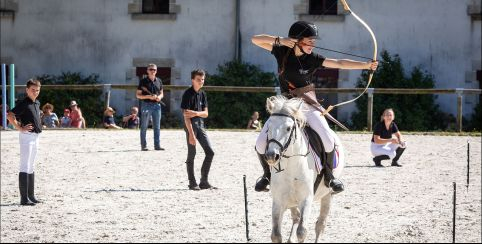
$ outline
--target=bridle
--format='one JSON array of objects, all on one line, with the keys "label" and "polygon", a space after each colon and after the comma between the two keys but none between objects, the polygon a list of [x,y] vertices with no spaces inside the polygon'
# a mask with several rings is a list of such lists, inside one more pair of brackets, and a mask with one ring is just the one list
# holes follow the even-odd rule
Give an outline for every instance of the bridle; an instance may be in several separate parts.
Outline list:
[{"label": "bridle", "polygon": [[[293,135],[294,137],[293,143],[297,140],[297,135],[298,137],[297,131],[299,127],[297,121],[293,116],[281,113],[274,113],[270,115],[273,116],[280,116],[287,117],[293,120],[295,125],[291,128],[290,133],[288,139],[284,145],[276,139],[272,138],[267,141],[266,150],[264,151],[267,151],[270,144],[270,143],[274,143],[278,145],[280,148],[280,158],[274,166],[272,166],[276,171],[277,174],[285,169],[281,169],[281,164],[280,166],[281,158],[281,157],[285,158],[289,158],[293,157],[298,156],[306,157],[309,153],[309,149],[305,154],[285,155],[285,154],[287,150],[292,143]],[[278,168],[275,166],[278,165]]]}]

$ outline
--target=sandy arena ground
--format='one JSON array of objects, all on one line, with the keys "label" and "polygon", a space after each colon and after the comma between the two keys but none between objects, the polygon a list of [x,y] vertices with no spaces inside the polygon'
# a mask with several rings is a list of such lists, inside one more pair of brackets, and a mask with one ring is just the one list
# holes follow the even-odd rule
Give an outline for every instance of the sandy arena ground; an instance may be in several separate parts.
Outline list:
[{"label": "sandy arena ground", "polygon": [[[246,242],[243,184],[243,175],[247,175],[249,210],[249,226],[251,242],[270,242],[271,226],[271,198],[269,193],[256,193],[252,187],[262,171],[253,148],[257,133],[251,132],[207,131],[216,153],[211,172],[210,182],[221,189],[215,190],[189,191],[185,166],[186,150],[184,131],[178,130],[161,130],[161,142],[166,151],[152,151],[152,131],[148,131],[148,141],[151,151],[140,152],[139,131],[75,130],[55,130],[42,132],[39,153],[36,163],[36,196],[45,202],[33,207],[19,206],[18,179],[19,151],[18,132],[1,131],[1,242]],[[335,196],[322,242],[452,242],[452,182],[457,182],[456,242],[481,243],[481,137],[405,135],[409,146],[400,161],[404,167],[374,168],[369,149],[370,134],[339,134],[346,148],[347,165],[341,178],[346,187],[345,192]],[[307,224],[309,229],[307,241],[314,242],[314,226],[320,207],[316,203]],[[466,187],[467,141],[470,141],[470,182],[468,191]],[[199,146],[195,166],[198,181],[203,156],[202,150]],[[283,241],[287,240],[290,222],[288,210],[284,220]]]}]

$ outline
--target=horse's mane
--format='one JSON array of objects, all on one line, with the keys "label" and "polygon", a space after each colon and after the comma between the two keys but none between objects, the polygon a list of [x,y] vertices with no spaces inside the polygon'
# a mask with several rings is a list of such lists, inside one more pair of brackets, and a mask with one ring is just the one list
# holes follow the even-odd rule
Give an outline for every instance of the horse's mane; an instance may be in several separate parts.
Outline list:
[{"label": "horse's mane", "polygon": [[277,95],[279,96],[274,96],[267,98],[266,107],[267,111],[271,114],[276,113],[280,113],[293,116],[297,120],[301,128],[306,124],[306,119],[302,111],[303,100],[299,98],[288,99],[281,95]]}]

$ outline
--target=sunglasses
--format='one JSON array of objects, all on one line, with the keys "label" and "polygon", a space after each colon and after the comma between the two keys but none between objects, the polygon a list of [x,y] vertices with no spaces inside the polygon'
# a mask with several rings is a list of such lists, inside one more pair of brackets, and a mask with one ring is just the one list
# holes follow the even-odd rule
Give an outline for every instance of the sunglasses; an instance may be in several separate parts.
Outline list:
[{"label": "sunglasses", "polygon": [[152,68],[148,69],[150,71],[157,71],[157,69],[150,69]]}]

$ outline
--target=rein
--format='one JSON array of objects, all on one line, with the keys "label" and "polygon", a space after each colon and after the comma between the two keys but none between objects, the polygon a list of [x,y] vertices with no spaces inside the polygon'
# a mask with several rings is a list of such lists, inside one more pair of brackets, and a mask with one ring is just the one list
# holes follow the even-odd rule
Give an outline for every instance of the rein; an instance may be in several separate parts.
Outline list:
[{"label": "rein", "polygon": [[[267,146],[266,147],[266,151],[269,146],[270,143],[276,143],[280,148],[281,149],[280,156],[284,158],[289,158],[298,156],[305,157],[309,154],[309,150],[307,150],[306,154],[285,155],[286,150],[287,150],[292,143],[291,143],[293,136],[295,137],[294,142],[297,138],[297,130],[299,127],[297,121],[293,116],[285,114],[279,113],[274,113],[270,115],[273,116],[280,116],[287,117],[293,120],[295,124],[291,130],[290,133],[289,137],[287,141],[284,145],[282,144],[277,140],[273,138],[268,140]],[[275,166],[272,167],[276,170],[276,174],[280,172],[285,170],[281,168],[281,158],[277,162],[278,168]]]}]

